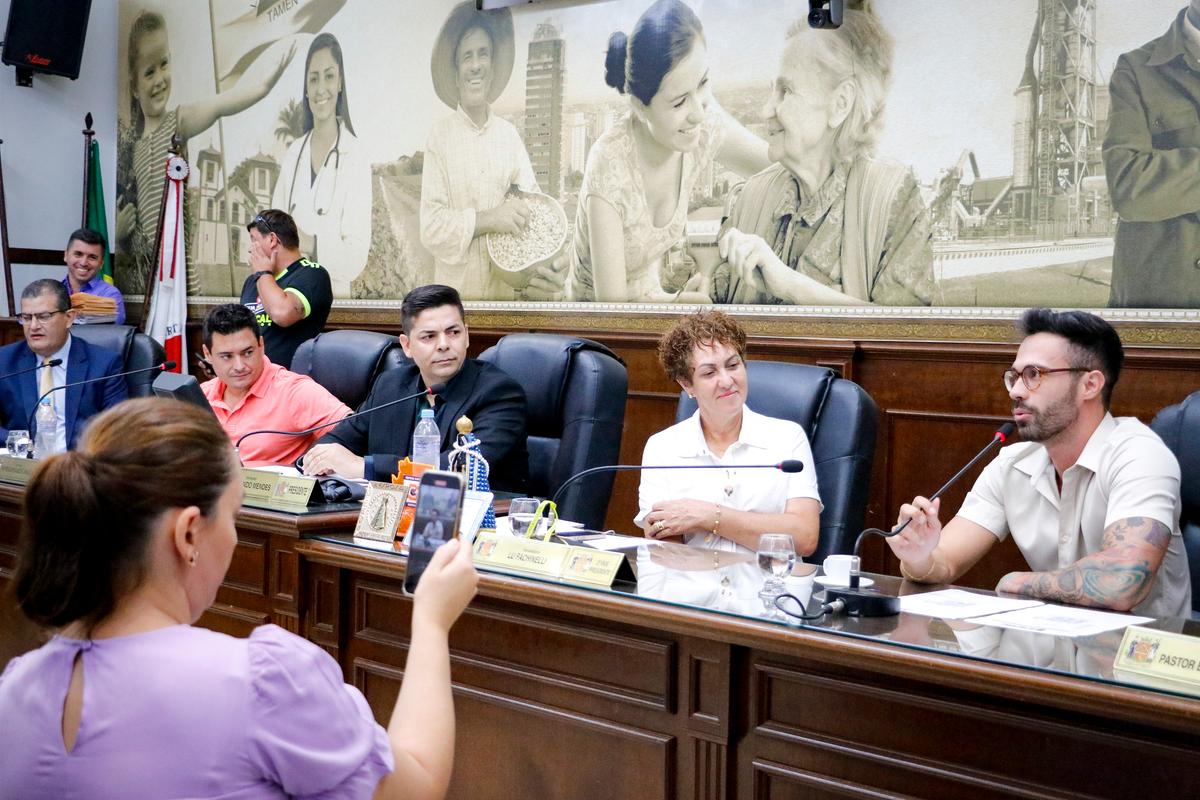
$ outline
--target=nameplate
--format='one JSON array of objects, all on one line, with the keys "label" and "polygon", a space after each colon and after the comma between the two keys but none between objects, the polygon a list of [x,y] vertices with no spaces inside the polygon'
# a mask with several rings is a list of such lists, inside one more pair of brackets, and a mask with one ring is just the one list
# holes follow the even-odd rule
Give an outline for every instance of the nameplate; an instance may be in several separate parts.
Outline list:
[{"label": "nameplate", "polygon": [[265,470],[243,468],[244,505],[263,509],[295,513],[302,511],[320,494],[317,479],[305,476],[288,476]]},{"label": "nameplate", "polygon": [[40,461],[27,458],[21,458],[5,455],[0,455],[0,481],[21,485],[27,485],[33,473]]},{"label": "nameplate", "polygon": [[621,552],[603,551],[588,547],[569,547],[569,553],[561,577],[565,582],[610,587],[617,575],[619,570],[626,561],[625,555]]},{"label": "nameplate", "polygon": [[1114,675],[1121,679],[1190,694],[1200,694],[1200,637],[1135,626],[1131,626],[1126,629],[1113,665]]},{"label": "nameplate", "polygon": [[573,584],[606,587],[611,585],[625,559],[623,553],[599,551],[588,547],[577,547],[538,540],[480,531],[473,545],[474,560],[476,565],[526,573]]}]

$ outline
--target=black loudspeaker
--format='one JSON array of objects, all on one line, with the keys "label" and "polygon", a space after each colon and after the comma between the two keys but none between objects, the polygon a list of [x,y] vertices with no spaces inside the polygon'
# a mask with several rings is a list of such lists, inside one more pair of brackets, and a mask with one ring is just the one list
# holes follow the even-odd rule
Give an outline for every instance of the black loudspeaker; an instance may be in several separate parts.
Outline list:
[{"label": "black loudspeaker", "polygon": [[0,61],[18,68],[18,82],[22,72],[40,72],[65,76],[71,79],[78,79],[92,0],[12,0]]}]

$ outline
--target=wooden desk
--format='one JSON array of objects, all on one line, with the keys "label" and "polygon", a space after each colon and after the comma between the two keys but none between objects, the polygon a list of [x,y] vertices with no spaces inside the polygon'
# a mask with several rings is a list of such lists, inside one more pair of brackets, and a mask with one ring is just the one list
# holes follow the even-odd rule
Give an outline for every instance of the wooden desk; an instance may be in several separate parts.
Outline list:
[{"label": "wooden desk", "polygon": [[[451,634],[458,730],[452,798],[602,798],[606,800],[868,797],[975,798],[1200,797],[1200,700],[938,651],[948,643],[934,621],[907,615],[886,620],[841,620],[830,629],[799,628],[620,595],[485,573],[478,596]],[[226,581],[200,624],[240,635],[266,620],[299,632],[329,651],[385,723],[402,677],[409,633],[410,601],[400,592],[405,562],[396,556],[305,536],[352,530],[354,514],[296,517],[246,509],[239,515],[239,545]],[[0,486],[0,579],[9,578],[20,516],[20,488]],[[0,604],[0,661],[31,646],[6,600]]]},{"label": "wooden desk", "polygon": [[[459,729],[452,798],[714,798],[916,797],[931,798],[1052,797],[1143,797],[1150,785],[1155,797],[1200,797],[1200,700],[894,644],[876,637],[919,640],[934,621],[914,616],[837,622],[843,631],[797,628],[686,607],[494,574],[481,575],[479,594],[450,637]],[[338,659],[349,681],[363,691],[379,719],[386,720],[398,690],[409,636],[410,604],[400,591],[405,562],[396,556],[323,540],[296,542],[302,582],[299,593],[303,633]]]}]

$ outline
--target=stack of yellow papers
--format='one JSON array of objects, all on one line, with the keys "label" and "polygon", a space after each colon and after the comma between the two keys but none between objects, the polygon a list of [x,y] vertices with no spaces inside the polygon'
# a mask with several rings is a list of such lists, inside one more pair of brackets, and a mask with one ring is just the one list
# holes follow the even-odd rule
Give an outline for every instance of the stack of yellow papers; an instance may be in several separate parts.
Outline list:
[{"label": "stack of yellow papers", "polygon": [[112,298],[102,297],[88,293],[78,292],[71,295],[71,305],[80,314],[86,316],[116,315],[116,300]]}]

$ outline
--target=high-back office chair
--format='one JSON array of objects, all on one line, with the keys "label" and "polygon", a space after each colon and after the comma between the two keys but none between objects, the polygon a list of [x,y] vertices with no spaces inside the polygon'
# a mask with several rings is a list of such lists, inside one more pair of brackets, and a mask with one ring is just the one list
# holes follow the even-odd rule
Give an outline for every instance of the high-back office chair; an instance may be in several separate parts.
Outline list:
[{"label": "high-back office chair", "polygon": [[371,331],[341,329],[326,331],[300,345],[294,354],[291,371],[310,377],[352,409],[356,409],[365,400],[376,377],[383,372],[400,367],[409,362],[395,336]]},{"label": "high-back office chair", "polygon": [[[806,431],[812,449],[823,508],[820,518],[820,532],[817,548],[808,560],[818,564],[828,554],[852,552],[855,537],[863,529],[875,443],[877,408],[871,397],[859,386],[825,367],[770,361],[747,361],[748,406],[759,414],[794,421]],[[697,410],[696,401],[681,391],[675,422],[683,421]]]},{"label": "high-back office chair", "polygon": [[[526,392],[530,494],[549,498],[572,475],[592,467],[618,463],[628,382],[627,371],[621,359],[604,345],[583,338],[536,333],[507,335],[479,357],[503,370],[519,382]],[[598,529],[603,526],[615,474],[601,472],[570,485],[557,507],[561,518],[582,522],[588,528]]]},{"label": "high-back office chair", "polygon": [[1175,455],[1180,465],[1182,509],[1180,527],[1189,563],[1192,591],[1192,608],[1194,617],[1200,616],[1200,446],[1200,391],[1192,393],[1180,403],[1161,410],[1149,425],[1163,440]]},{"label": "high-back office chair", "polygon": [[[103,348],[120,354],[124,371],[146,368],[163,363],[166,359],[166,354],[161,344],[149,336],[128,325],[96,324],[72,325],[71,334],[94,346]],[[147,397],[153,395],[152,383],[159,373],[154,371],[148,371],[125,377],[130,398]],[[187,365],[181,365],[185,372]]]}]

